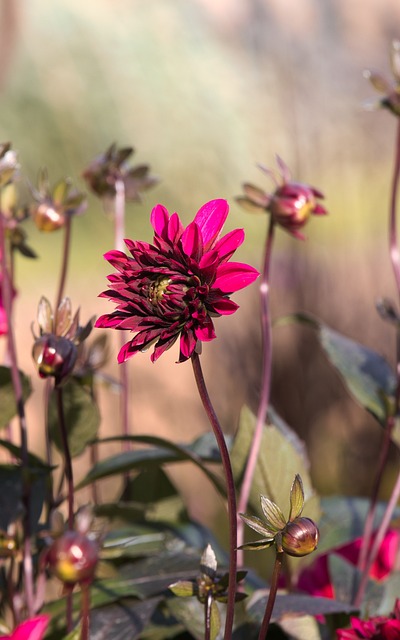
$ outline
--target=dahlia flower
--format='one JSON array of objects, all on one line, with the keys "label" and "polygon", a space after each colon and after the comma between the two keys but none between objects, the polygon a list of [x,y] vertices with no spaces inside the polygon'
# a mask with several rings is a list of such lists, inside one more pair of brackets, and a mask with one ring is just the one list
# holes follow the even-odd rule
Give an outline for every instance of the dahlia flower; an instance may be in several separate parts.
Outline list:
[{"label": "dahlia flower", "polygon": [[400,637],[400,600],[398,599],[395,604],[394,611],[388,616],[381,616],[369,618],[368,620],[363,620],[353,617],[351,619],[351,629],[337,629],[337,640],[398,640]]},{"label": "dahlia flower", "polygon": [[165,206],[157,205],[151,212],[151,223],[154,229],[154,244],[138,241],[124,240],[131,255],[115,250],[106,253],[105,258],[117,271],[109,276],[110,289],[99,295],[116,302],[116,310],[99,318],[94,326],[102,328],[126,329],[136,333],[134,337],[121,348],[117,360],[122,363],[138,352],[147,350],[150,346],[155,345],[151,360],[155,361],[180,338],[180,351],[179,362],[187,361],[202,341],[211,341],[216,337],[212,317],[233,314],[239,306],[230,299],[230,294],[251,284],[259,275],[256,269],[246,264],[229,261],[235,251],[244,241],[244,233],[242,229],[233,230],[220,239],[219,235],[229,212],[229,205],[225,200],[218,199],[209,202],[202,206],[191,223],[185,229],[176,212],[170,216]]}]

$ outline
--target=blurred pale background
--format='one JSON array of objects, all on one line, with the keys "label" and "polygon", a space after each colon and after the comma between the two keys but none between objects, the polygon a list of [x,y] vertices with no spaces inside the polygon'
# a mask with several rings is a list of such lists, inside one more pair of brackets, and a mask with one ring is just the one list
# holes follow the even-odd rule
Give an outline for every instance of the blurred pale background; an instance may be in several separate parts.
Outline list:
[{"label": "blurred pale background", "polygon": [[[387,249],[387,216],[395,124],[390,113],[365,113],[361,104],[375,93],[361,75],[364,68],[378,68],[389,74],[388,54],[391,40],[400,35],[400,3],[396,0],[88,0],[0,0],[0,140],[10,140],[19,153],[25,176],[34,182],[39,167],[47,165],[52,181],[69,174],[79,188],[84,188],[80,175],[85,165],[112,142],[136,147],[135,162],[148,162],[161,183],[145,195],[143,204],[127,206],[127,236],[150,240],[149,212],[157,201],[180,213],[187,223],[203,202],[219,196],[231,201],[229,228],[244,227],[248,238],[238,257],[260,267],[267,219],[244,213],[234,201],[243,181],[252,181],[268,190],[272,186],[256,166],[257,161],[273,167],[275,152],[283,157],[296,179],[313,184],[325,193],[329,217],[311,220],[305,244],[278,232],[274,251],[272,275],[273,316],[301,309],[314,313],[339,330],[367,344],[394,361],[394,335],[373,310],[376,297],[395,295]],[[273,399],[278,409],[309,445],[313,476],[317,487],[324,492],[366,493],[371,485],[381,431],[345,395],[337,378],[331,373],[308,332],[288,328],[276,330]],[[205,347],[203,358],[211,393],[226,431],[234,432],[241,403],[257,407],[259,346],[257,285],[237,298],[243,307],[234,317],[217,320],[218,340]],[[154,366],[145,354],[132,361],[132,422],[135,432],[164,434],[185,442],[209,428],[195,393],[190,364],[175,365],[176,349]],[[104,215],[98,201],[91,196],[88,213],[74,221],[74,237],[67,291],[75,307],[81,306],[82,320],[110,309],[110,304],[95,297],[105,286],[105,275],[110,272],[101,255],[113,245],[112,224]],[[20,259],[17,269],[18,297],[16,323],[21,363],[40,389],[30,358],[30,326],[41,294],[54,299],[63,233],[42,236],[28,223],[31,240],[41,259],[33,263]],[[105,414],[104,433],[113,433],[117,399],[104,391],[100,400]],[[40,452],[42,439],[38,417],[39,400],[29,402],[32,424],[31,447]],[[205,519],[212,515],[212,501],[194,500],[193,512]],[[195,498],[198,490],[187,487],[188,495]],[[108,371],[116,369],[114,353]]]}]

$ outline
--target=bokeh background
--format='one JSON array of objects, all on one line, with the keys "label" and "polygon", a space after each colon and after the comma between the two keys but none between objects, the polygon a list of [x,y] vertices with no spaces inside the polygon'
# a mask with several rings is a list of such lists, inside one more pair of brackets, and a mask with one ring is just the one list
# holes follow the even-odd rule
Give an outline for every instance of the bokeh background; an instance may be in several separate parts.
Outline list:
[{"label": "bokeh background", "polygon": [[[234,200],[245,180],[269,190],[272,186],[256,166],[257,162],[273,167],[276,152],[288,163],[296,180],[312,183],[325,193],[329,217],[311,220],[304,244],[279,231],[274,248],[271,283],[273,316],[299,310],[313,313],[338,330],[376,349],[394,364],[395,335],[375,312],[375,300],[381,296],[396,297],[387,248],[387,227],[395,122],[390,113],[365,111],[362,104],[375,94],[361,73],[367,68],[378,68],[390,75],[389,50],[392,39],[400,36],[400,3],[396,0],[131,0],[0,0],[0,140],[10,140],[19,153],[25,179],[35,182],[39,167],[47,166],[52,182],[69,174],[78,188],[85,189],[80,173],[90,160],[113,143],[135,146],[135,161],[148,163],[161,182],[144,196],[143,204],[127,206],[127,236],[150,241],[149,212],[160,201],[188,222],[203,202],[220,196],[232,203],[228,228],[245,227],[247,240],[238,257],[260,267],[268,219],[243,212]],[[323,493],[367,494],[371,487],[382,432],[348,396],[321,354],[315,339],[306,329],[288,328],[274,329],[274,375],[271,401],[308,445],[315,487]],[[242,306],[235,316],[217,321],[218,340],[205,346],[203,360],[211,394],[226,432],[234,433],[241,405],[246,401],[256,411],[260,368],[260,340],[257,285],[236,297]],[[158,433],[185,442],[209,428],[196,394],[190,364],[175,365],[176,353],[169,353],[153,366],[146,354],[131,361],[132,425],[137,433]],[[20,259],[17,266],[16,326],[21,366],[31,375],[37,392],[28,403],[31,448],[42,451],[41,390],[30,357],[32,340],[30,330],[41,294],[53,301],[61,258],[62,232],[45,236],[28,223],[30,242],[41,258],[35,262]],[[80,306],[82,320],[111,309],[108,302],[97,299],[109,270],[101,255],[113,246],[113,222],[105,216],[100,203],[90,194],[88,211],[73,224],[73,243],[67,289],[75,307]],[[211,521],[219,505],[198,487],[205,480],[192,471],[183,487],[195,516]],[[116,430],[118,398],[105,389],[100,394],[104,435]],[[393,470],[389,467],[383,493],[390,491]],[[114,348],[107,372],[115,373],[116,339]],[[172,470],[177,482],[183,482],[185,468]]]}]

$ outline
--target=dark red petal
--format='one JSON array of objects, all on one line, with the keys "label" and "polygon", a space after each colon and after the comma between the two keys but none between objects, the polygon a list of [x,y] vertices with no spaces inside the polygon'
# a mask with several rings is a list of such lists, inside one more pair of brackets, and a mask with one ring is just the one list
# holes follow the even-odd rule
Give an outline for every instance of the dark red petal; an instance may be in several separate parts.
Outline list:
[{"label": "dark red petal", "polygon": [[209,202],[202,206],[197,213],[194,220],[198,225],[200,229],[204,245],[204,250],[209,250],[217,238],[226,220],[229,210],[229,206],[227,201],[222,199],[217,199]]},{"label": "dark red petal", "polygon": [[[180,355],[181,353],[180,362],[190,358],[196,346],[197,340],[191,328],[183,331],[180,340]],[[183,358],[181,361],[181,356]]]},{"label": "dark red petal", "polygon": [[213,312],[217,313],[221,315],[229,315],[234,313],[240,306],[228,298],[222,298],[214,302],[210,305],[212,308]]},{"label": "dark red petal", "polygon": [[96,321],[94,326],[97,328],[113,328],[118,326],[122,318],[118,317],[113,315],[115,314],[107,314],[100,316]]},{"label": "dark red petal", "polygon": [[217,277],[213,285],[213,288],[218,288],[225,293],[231,293],[249,285],[259,276],[259,272],[251,266],[244,263],[236,263],[233,262],[229,263],[225,263],[219,266],[217,272]]}]

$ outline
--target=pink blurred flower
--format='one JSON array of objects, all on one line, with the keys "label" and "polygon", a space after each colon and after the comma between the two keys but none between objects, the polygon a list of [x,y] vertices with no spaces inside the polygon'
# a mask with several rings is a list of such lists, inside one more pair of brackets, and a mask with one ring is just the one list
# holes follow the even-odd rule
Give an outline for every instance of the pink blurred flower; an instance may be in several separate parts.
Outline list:
[{"label": "pink blurred flower", "polygon": [[127,329],[137,334],[119,351],[118,362],[123,362],[138,352],[147,350],[150,346],[155,345],[151,360],[155,361],[180,338],[180,363],[190,358],[199,342],[212,340],[216,337],[212,317],[233,314],[239,306],[230,299],[230,294],[252,283],[260,274],[250,265],[228,261],[244,240],[244,230],[237,229],[220,238],[220,234],[229,211],[229,205],[225,200],[218,199],[209,202],[202,206],[191,223],[185,229],[177,214],[170,215],[165,207],[158,205],[151,212],[151,222],[154,229],[154,245],[138,241],[125,240],[132,257],[114,249],[104,256],[118,271],[109,276],[110,289],[99,295],[114,301],[117,305],[116,311],[99,317],[95,326],[105,328]]},{"label": "pink blurred flower", "polygon": [[396,600],[394,611],[387,617],[384,616],[374,617],[364,621],[355,617],[351,618],[351,629],[341,629],[337,630],[337,640],[358,640],[362,639],[371,640],[400,640],[400,600]]},{"label": "pink blurred flower", "polygon": [[17,626],[15,630],[10,635],[0,636],[0,640],[42,640],[46,631],[49,621],[49,616],[45,615],[41,615],[26,621]]},{"label": "pink blurred flower", "polygon": [[[328,560],[329,554],[325,554],[320,556],[308,567],[301,572],[298,582],[298,588],[313,595],[331,598],[335,597],[334,589],[330,578],[328,566]],[[391,528],[386,534],[381,546],[377,557],[371,568],[370,576],[377,580],[382,580],[386,578],[394,568],[398,552],[400,548],[400,531]],[[362,541],[363,539],[359,538],[353,541],[335,549],[330,553],[335,553],[348,561],[355,566],[357,565]]]}]

